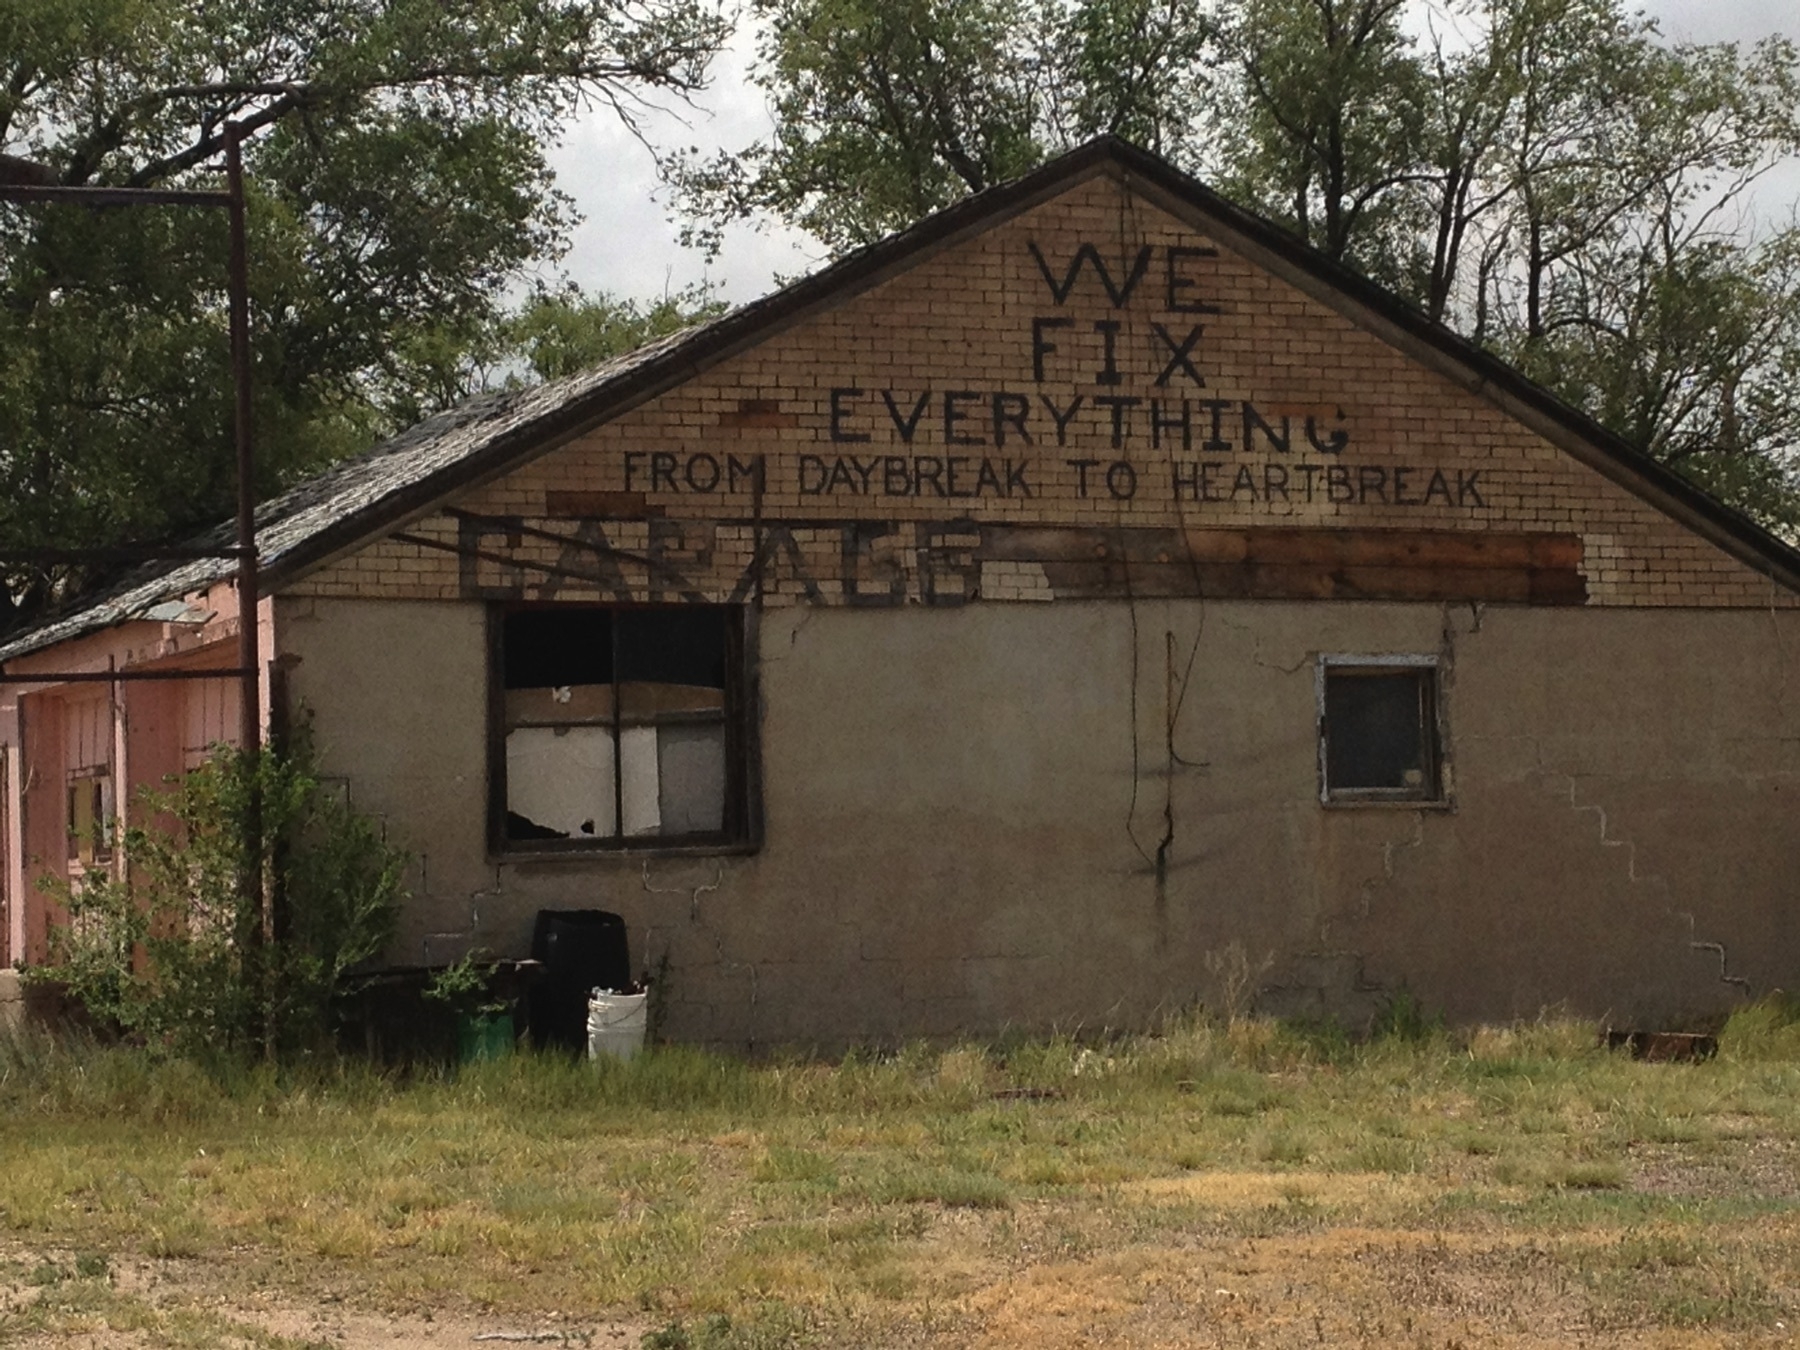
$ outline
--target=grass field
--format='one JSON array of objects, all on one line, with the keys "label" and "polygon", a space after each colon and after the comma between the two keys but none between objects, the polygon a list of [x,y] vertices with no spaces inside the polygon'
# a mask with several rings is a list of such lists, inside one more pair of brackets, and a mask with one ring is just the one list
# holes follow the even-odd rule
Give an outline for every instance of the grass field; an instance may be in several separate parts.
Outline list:
[{"label": "grass field", "polygon": [[1712,1062],[1652,1065],[1596,1048],[1592,1025],[1551,1023],[1453,1036],[1423,1029],[1362,1044],[1264,1022],[1184,1022],[1158,1035],[1098,1044],[1059,1039],[759,1066],[674,1048],[605,1067],[528,1057],[398,1082],[350,1062],[303,1072],[217,1073],[128,1051],[0,1041],[0,1346],[293,1346],[319,1340],[243,1309],[338,1307],[371,1319],[445,1318],[554,1329],[562,1344],[596,1344],[602,1331],[662,1350],[799,1345],[1732,1345],[1785,1343],[1800,1321],[1800,1026],[1774,1004],[1734,1018]]}]

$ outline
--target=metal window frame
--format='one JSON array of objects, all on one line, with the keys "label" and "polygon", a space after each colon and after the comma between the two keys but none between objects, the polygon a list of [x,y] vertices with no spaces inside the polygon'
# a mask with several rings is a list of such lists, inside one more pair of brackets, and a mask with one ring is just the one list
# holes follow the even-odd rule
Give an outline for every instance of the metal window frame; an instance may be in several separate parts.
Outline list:
[{"label": "metal window frame", "polygon": [[[1453,806],[1442,671],[1444,663],[1439,653],[1320,652],[1315,664],[1315,703],[1319,803],[1326,808],[1397,807],[1408,809],[1449,809]],[[1430,781],[1422,790],[1382,788],[1333,788],[1329,777],[1328,758],[1327,685],[1333,672],[1351,672],[1368,675],[1412,673],[1425,676],[1429,682],[1430,715],[1421,721],[1431,770]]]}]

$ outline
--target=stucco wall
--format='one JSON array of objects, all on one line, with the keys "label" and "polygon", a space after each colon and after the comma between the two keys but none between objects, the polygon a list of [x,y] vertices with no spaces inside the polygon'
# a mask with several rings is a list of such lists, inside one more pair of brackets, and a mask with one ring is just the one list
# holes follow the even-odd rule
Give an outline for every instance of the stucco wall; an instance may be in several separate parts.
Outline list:
[{"label": "stucco wall", "polygon": [[[1402,982],[1428,1006],[1462,1019],[1528,1016],[1551,1004],[1623,1021],[1674,1018],[1793,981],[1800,958],[1790,899],[1800,892],[1791,816],[1800,788],[1800,732],[1785,674],[1800,631],[1788,613],[1251,602],[992,604],[949,610],[781,610],[762,617],[758,654],[766,841],[754,856],[626,855],[496,864],[484,846],[487,721],[485,610],[473,603],[284,600],[279,626],[294,695],[310,707],[325,761],[419,858],[415,896],[392,954],[397,963],[442,963],[472,945],[523,955],[538,907],[607,907],[626,916],[636,964],[667,964],[668,1036],[726,1043],[826,1042],[1019,1027],[1133,1025],[1198,999],[1216,999],[1234,944],[1251,965],[1265,1007],[1360,1018]],[[1321,651],[1440,654],[1452,808],[1327,808],[1318,801],[1315,667]],[[1160,883],[1154,857],[1169,833]]]}]

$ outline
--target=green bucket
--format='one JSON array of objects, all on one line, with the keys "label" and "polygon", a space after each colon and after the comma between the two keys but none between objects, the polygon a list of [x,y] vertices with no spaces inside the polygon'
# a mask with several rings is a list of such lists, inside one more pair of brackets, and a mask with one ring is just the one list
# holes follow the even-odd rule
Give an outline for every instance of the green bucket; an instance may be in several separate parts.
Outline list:
[{"label": "green bucket", "polygon": [[510,1013],[496,1014],[462,1014],[458,1016],[456,1026],[458,1054],[458,1062],[464,1064],[502,1059],[510,1055],[514,1046],[514,1027]]}]

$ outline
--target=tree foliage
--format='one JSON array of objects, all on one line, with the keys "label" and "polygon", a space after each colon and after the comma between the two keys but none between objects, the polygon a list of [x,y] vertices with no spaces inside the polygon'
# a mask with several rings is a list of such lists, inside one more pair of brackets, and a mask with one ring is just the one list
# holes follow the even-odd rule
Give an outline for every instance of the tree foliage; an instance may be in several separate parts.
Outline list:
[{"label": "tree foliage", "polygon": [[1391,250],[1411,232],[1412,214],[1404,190],[1420,173],[1414,149],[1422,143],[1426,83],[1399,23],[1405,0],[1247,0],[1232,7],[1220,41],[1228,73],[1216,86],[1213,109],[1238,108],[1237,117],[1222,121],[1226,142],[1218,169],[1220,189],[1282,223],[1330,257],[1344,259],[1356,251],[1360,264],[1390,284],[1399,278]]},{"label": "tree foliage", "polygon": [[1516,364],[1613,430],[1779,530],[1800,532],[1800,319],[1800,231],[1758,225],[1746,207],[1762,174],[1800,149],[1800,54],[1783,38],[1754,46],[1672,44],[1619,0],[1225,0],[1207,8],[1177,0],[1034,0],[921,0],[879,9],[862,0],[759,0],[765,23],[758,74],[777,118],[771,138],[711,160],[675,159],[677,196],[702,233],[732,218],[770,214],[842,250],[865,242],[1098,132],[1113,131],[1154,149]]},{"label": "tree foliage", "polygon": [[1021,0],[755,0],[753,11],[763,25],[761,85],[770,96],[776,124],[772,138],[735,153],[704,161],[691,154],[672,161],[679,190],[709,218],[703,236],[716,245],[716,227],[729,220],[771,212],[840,249],[868,244],[966,195],[1017,175],[1033,166],[1042,152],[1033,134],[1036,99],[1021,39],[1032,17]]},{"label": "tree foliage", "polygon": [[[531,267],[556,258],[566,240],[570,204],[555,191],[544,151],[564,118],[598,101],[631,117],[636,101],[659,90],[678,96],[697,88],[727,26],[705,0],[341,0],[297,5],[281,0],[4,0],[0,7],[0,180],[74,185],[218,187],[226,123],[247,131],[260,488],[267,492],[466,392],[474,352],[492,349],[506,294]],[[75,545],[164,537],[230,512],[232,475],[228,354],[223,321],[227,244],[223,212],[168,208],[116,210],[0,205],[0,546]],[[67,577],[15,572],[0,590],[0,630],[9,604],[35,611]]]},{"label": "tree foliage", "polygon": [[704,159],[695,150],[669,157],[666,168],[689,219],[688,238],[716,247],[725,223],[768,215],[800,227],[838,251],[871,243],[960,198],[1022,174],[1053,151],[1100,133],[1120,134],[1171,155],[1187,148],[1197,127],[1201,91],[1192,78],[1214,27],[1201,0],[1095,0],[1073,7],[1043,0],[756,0],[752,11],[762,26],[756,82],[769,96],[776,127],[768,140]]},{"label": "tree foliage", "polygon": [[723,314],[729,308],[705,286],[690,287],[648,303],[606,294],[589,296],[573,286],[536,292],[527,304],[497,325],[495,346],[488,356],[500,382],[520,383],[562,378],[632,351],[649,342]]}]

